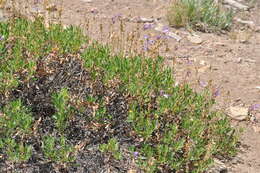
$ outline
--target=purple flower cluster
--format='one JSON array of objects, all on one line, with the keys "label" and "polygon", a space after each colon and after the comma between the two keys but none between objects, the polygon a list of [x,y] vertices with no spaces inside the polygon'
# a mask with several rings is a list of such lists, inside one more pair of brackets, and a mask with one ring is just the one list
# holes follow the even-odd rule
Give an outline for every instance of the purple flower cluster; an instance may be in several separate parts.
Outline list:
[{"label": "purple flower cluster", "polygon": [[254,111],[260,108],[260,104],[254,104],[249,107],[249,111]]},{"label": "purple flower cluster", "polygon": [[213,93],[213,97],[216,97],[220,95],[220,88],[219,87],[215,89]]},{"label": "purple flower cluster", "polygon": [[154,26],[154,24],[149,23],[145,23],[143,27],[143,31],[144,30],[152,29]]},{"label": "purple flower cluster", "polygon": [[199,83],[200,86],[204,88],[205,87],[207,86],[207,82],[203,81],[200,80]]},{"label": "purple flower cluster", "polygon": [[163,33],[166,34],[169,32],[170,32],[170,28],[168,26],[164,26],[162,30]]},{"label": "purple flower cluster", "polygon": [[136,159],[139,155],[139,152],[133,152],[133,155]]},{"label": "purple flower cluster", "polygon": [[156,41],[149,37],[151,36],[148,35],[144,35],[145,42],[144,43],[143,49],[144,51],[148,51],[149,50],[149,46],[153,45],[155,42]]}]

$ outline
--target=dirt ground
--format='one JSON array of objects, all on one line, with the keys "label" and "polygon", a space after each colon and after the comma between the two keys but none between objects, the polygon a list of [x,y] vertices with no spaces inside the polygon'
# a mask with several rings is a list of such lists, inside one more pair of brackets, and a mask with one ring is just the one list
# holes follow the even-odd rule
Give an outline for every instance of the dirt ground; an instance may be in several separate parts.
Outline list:
[{"label": "dirt ground", "polygon": [[[220,93],[218,97],[218,106],[225,109],[228,113],[228,108],[232,106],[249,107],[255,104],[260,104],[260,32],[256,29],[260,24],[260,0],[255,0],[253,8],[246,12],[239,12],[239,16],[245,20],[253,21],[255,25],[253,29],[245,26],[239,25],[229,33],[219,34],[195,32],[201,40],[200,43],[194,43],[188,39],[190,31],[183,29],[178,29],[170,28],[170,31],[178,34],[182,38],[179,42],[172,38],[167,39],[167,43],[169,47],[169,51],[161,54],[167,57],[166,64],[175,69],[176,80],[179,82],[184,82],[184,77],[188,73],[188,78],[185,77],[186,82],[190,83],[197,89],[201,88],[198,81],[205,83],[213,81],[215,87],[219,89]],[[103,33],[109,33],[109,23],[111,23],[112,19],[119,16],[125,19],[125,26],[129,31],[134,30],[138,26],[142,28],[144,24],[149,22],[153,25],[161,24],[167,26],[166,13],[171,0],[73,0],[63,0],[62,22],[67,25],[79,25],[86,22],[86,18],[95,18],[95,21],[90,21],[90,26],[86,30],[87,25],[81,25],[91,37],[101,41],[105,41],[105,37],[100,36],[100,23],[103,23]],[[228,172],[235,173],[256,173],[260,171],[260,129],[260,111],[251,112],[254,119],[240,122],[234,119],[234,125],[245,128],[241,141],[241,150],[235,160],[225,163],[228,168]],[[152,28],[147,30],[138,30],[143,34],[148,34],[155,35],[159,32]],[[38,10],[39,6],[35,3],[30,10],[34,11]],[[141,19],[141,23],[136,24],[141,17],[146,19]]]}]

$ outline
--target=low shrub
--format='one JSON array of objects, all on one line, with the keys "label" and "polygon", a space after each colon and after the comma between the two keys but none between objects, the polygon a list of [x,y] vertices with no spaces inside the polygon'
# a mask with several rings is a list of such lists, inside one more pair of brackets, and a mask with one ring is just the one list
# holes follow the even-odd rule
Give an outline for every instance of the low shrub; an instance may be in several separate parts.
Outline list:
[{"label": "low shrub", "polygon": [[170,7],[168,11],[167,18],[169,22],[170,25],[176,27],[190,27],[197,30],[211,32],[213,31],[228,30],[232,24],[233,14],[233,12],[229,10],[229,11],[224,9],[217,3],[213,0],[175,0]]},{"label": "low shrub", "polygon": [[[0,24],[0,34],[5,37],[0,43],[1,59],[0,78],[1,84],[0,93],[0,138],[9,140],[1,140],[0,153],[6,155],[3,158],[37,166],[44,160],[46,164],[66,165],[63,169],[71,170],[76,166],[91,170],[101,170],[101,163],[112,164],[111,159],[116,159],[116,167],[122,171],[129,165],[127,161],[134,159],[138,169],[148,172],[202,172],[206,170],[216,155],[230,156],[235,154],[237,138],[235,131],[231,126],[228,118],[223,114],[212,109],[216,101],[207,89],[201,93],[196,93],[187,85],[175,85],[172,70],[164,66],[164,58],[131,57],[127,58],[111,54],[109,49],[96,43],[89,45],[83,50],[79,51],[87,39],[78,28],[71,27],[66,29],[59,25],[55,25],[45,28],[41,20],[29,21],[19,18]],[[18,151],[25,154],[14,157],[12,153]],[[105,162],[102,158],[108,156],[111,162]],[[91,163],[95,160],[95,165],[85,165]],[[135,156],[128,156],[132,151]],[[113,157],[106,154],[108,151]],[[4,146],[11,144],[9,148]],[[15,137],[15,142],[11,139]],[[16,170],[20,168],[18,164]]]}]

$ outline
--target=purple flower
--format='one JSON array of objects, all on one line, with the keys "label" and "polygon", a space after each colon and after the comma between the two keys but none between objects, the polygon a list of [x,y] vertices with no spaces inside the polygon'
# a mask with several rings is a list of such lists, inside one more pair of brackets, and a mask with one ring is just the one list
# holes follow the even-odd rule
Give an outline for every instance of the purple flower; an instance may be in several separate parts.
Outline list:
[{"label": "purple flower", "polygon": [[249,107],[249,111],[254,111],[260,108],[260,104],[254,104]]},{"label": "purple flower", "polygon": [[150,38],[149,35],[144,35],[144,39],[148,40]]},{"label": "purple flower", "polygon": [[159,91],[159,92],[161,96],[166,93],[162,90]]},{"label": "purple flower", "polygon": [[148,35],[144,35],[145,43],[144,41],[143,49],[144,51],[148,51],[149,50],[149,46],[154,44],[155,42],[155,40],[150,39],[150,36]]},{"label": "purple flower", "polygon": [[167,35],[158,35],[154,38],[156,38],[156,40],[165,39],[167,39],[171,37]]},{"label": "purple flower", "polygon": [[137,158],[139,156],[139,152],[133,152],[134,157]]},{"label": "purple flower", "polygon": [[149,40],[147,41],[149,45],[153,45],[155,42],[155,40]]},{"label": "purple flower", "polygon": [[4,40],[4,36],[2,34],[0,37],[0,41],[3,41]]},{"label": "purple flower", "polygon": [[150,39],[149,35],[144,35],[145,43],[144,41],[143,49],[144,51],[148,51],[149,47],[148,49],[149,45],[148,43],[149,41],[149,37]]},{"label": "purple flower", "polygon": [[162,38],[163,39],[167,39],[171,38],[171,37],[167,35],[163,35]]},{"label": "purple flower", "polygon": [[160,40],[162,37],[162,35],[158,35],[154,38],[156,38],[156,40]]},{"label": "purple flower", "polygon": [[169,27],[168,26],[164,26],[162,30],[163,33],[168,33],[169,31]]},{"label": "purple flower", "polygon": [[215,89],[215,91],[213,93],[213,97],[216,97],[220,95],[220,88],[219,88]]},{"label": "purple flower", "polygon": [[149,50],[148,45],[146,42],[143,47],[144,52],[145,51],[148,51]]},{"label": "purple flower", "polygon": [[153,24],[151,24],[145,23],[143,27],[143,30],[147,30],[152,28],[153,26]]},{"label": "purple flower", "polygon": [[207,82],[203,81],[202,82],[200,79],[199,84],[201,87],[206,87],[207,86]]},{"label": "purple flower", "polygon": [[187,64],[190,65],[194,62],[193,61],[189,59],[187,59]]}]

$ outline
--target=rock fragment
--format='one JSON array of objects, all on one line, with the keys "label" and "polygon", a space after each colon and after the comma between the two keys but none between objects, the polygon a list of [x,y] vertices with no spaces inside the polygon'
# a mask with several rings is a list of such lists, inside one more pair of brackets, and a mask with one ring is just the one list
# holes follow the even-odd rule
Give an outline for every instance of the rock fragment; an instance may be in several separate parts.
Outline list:
[{"label": "rock fragment", "polygon": [[179,42],[182,38],[178,35],[168,30],[170,29],[168,27],[163,25],[159,23],[160,24],[156,24],[158,25],[154,28],[156,31],[162,32],[167,36],[174,39]]},{"label": "rock fragment", "polygon": [[191,35],[187,37],[190,42],[196,44],[200,44],[204,41],[197,35]]},{"label": "rock fragment", "polygon": [[147,18],[141,17],[137,19],[137,22],[140,23],[153,23],[155,20],[152,18]]},{"label": "rock fragment", "polygon": [[233,119],[240,121],[246,120],[248,117],[248,108],[237,106],[232,106],[229,108],[230,112],[229,116]]},{"label": "rock fragment", "polygon": [[233,0],[224,0],[225,5],[226,4],[230,4],[229,5],[236,8],[240,10],[248,10],[249,8],[249,7],[238,2]]}]

